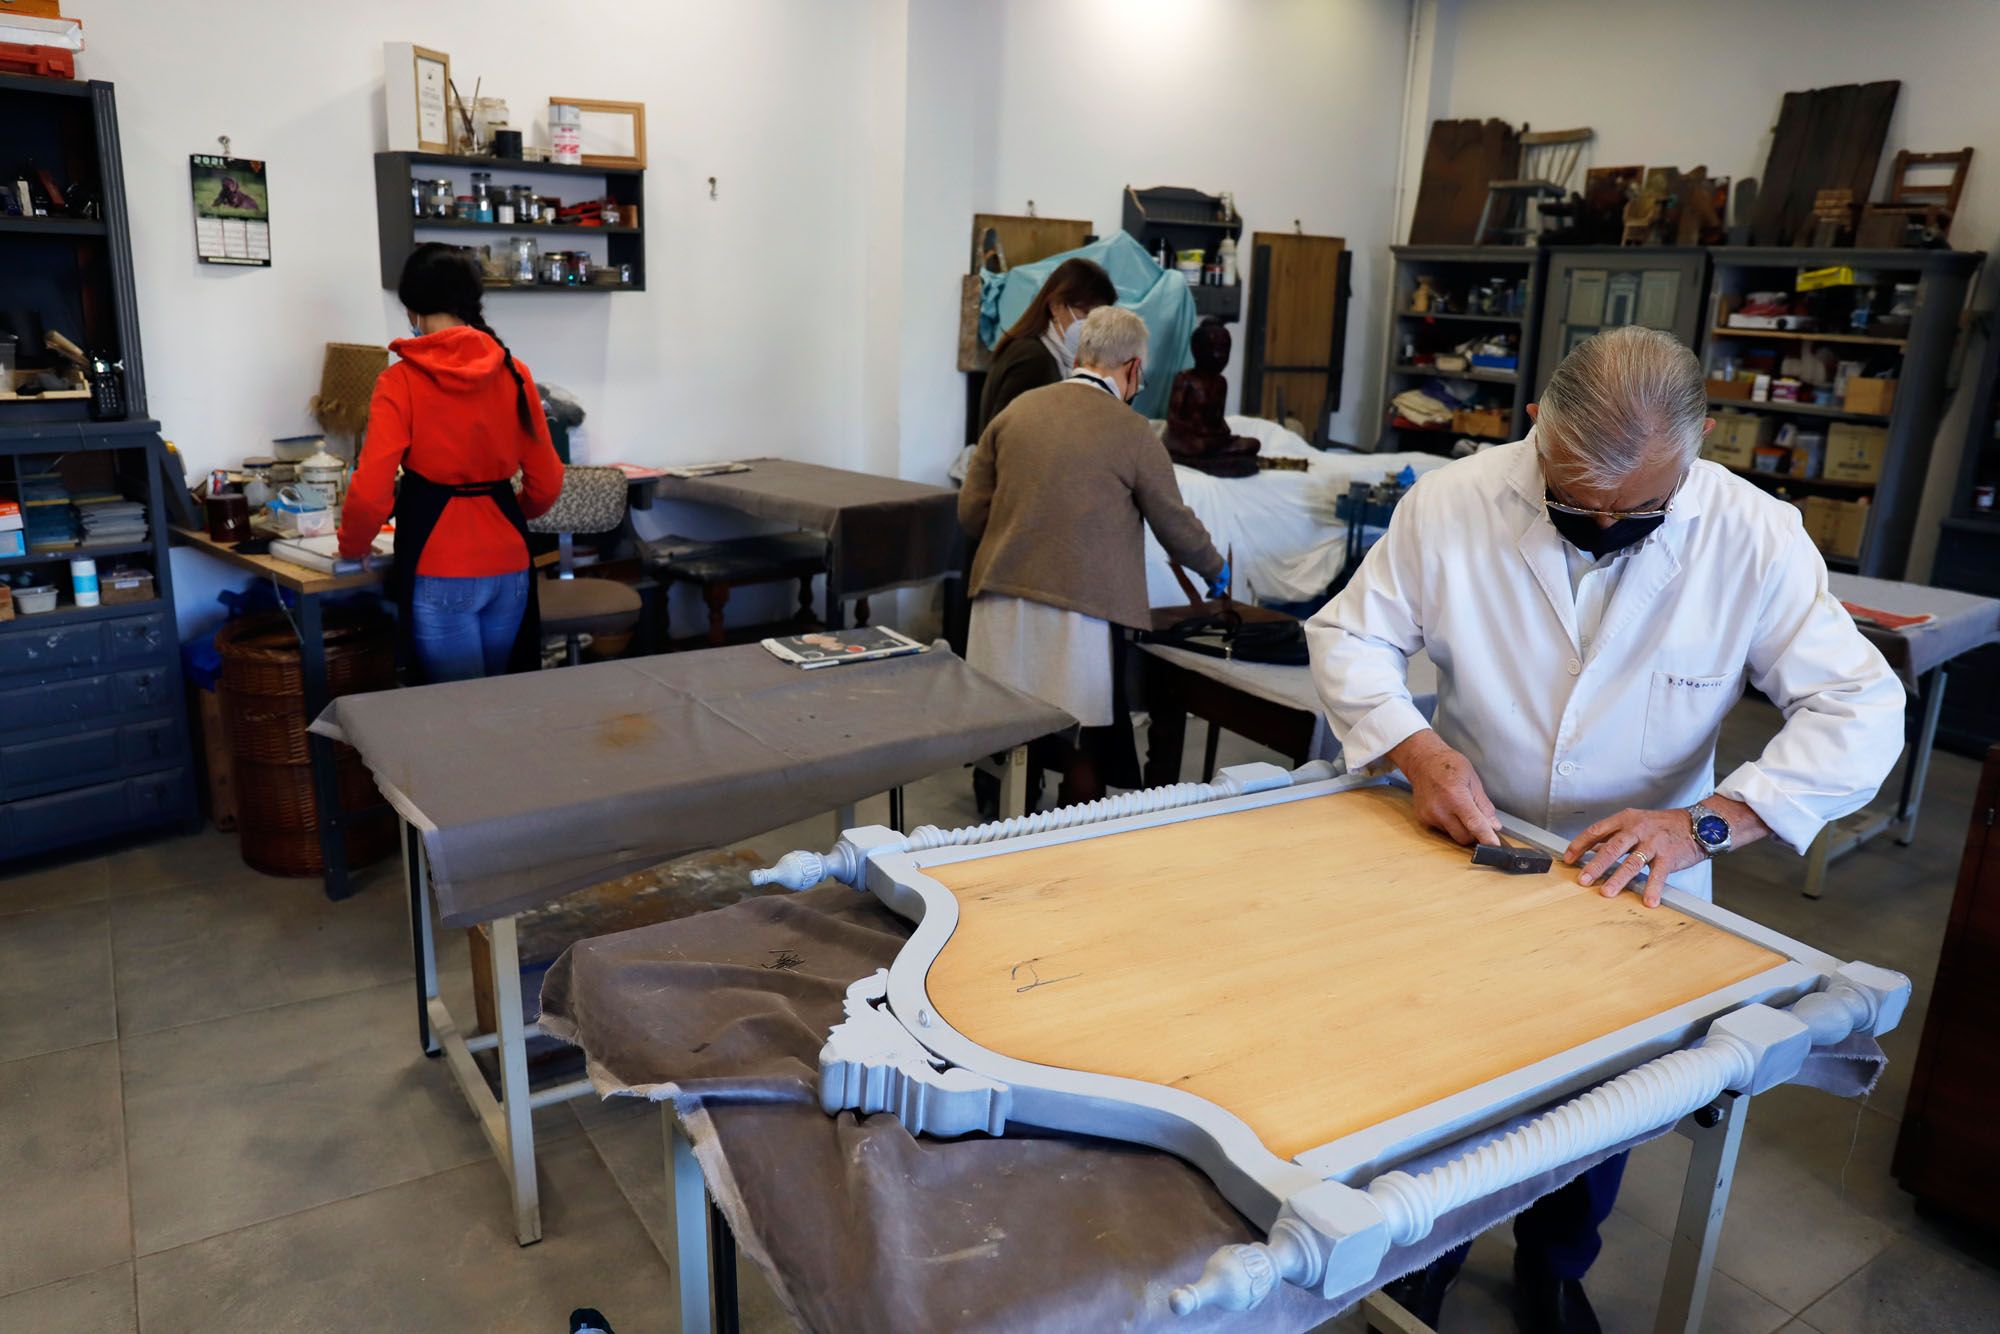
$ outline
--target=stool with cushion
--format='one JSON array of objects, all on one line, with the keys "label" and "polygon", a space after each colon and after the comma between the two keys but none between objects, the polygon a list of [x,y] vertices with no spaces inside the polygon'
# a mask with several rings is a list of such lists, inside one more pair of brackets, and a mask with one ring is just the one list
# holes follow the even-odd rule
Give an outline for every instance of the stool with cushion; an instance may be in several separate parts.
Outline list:
[{"label": "stool with cushion", "polygon": [[631,635],[643,612],[641,594],[629,585],[610,579],[574,577],[573,535],[607,533],[620,529],[625,521],[627,485],[623,472],[613,467],[570,466],[565,469],[563,485],[555,504],[545,514],[528,522],[530,531],[558,535],[559,575],[538,585],[542,634],[564,636],[568,663],[575,666],[581,659],[581,635],[601,640]]}]

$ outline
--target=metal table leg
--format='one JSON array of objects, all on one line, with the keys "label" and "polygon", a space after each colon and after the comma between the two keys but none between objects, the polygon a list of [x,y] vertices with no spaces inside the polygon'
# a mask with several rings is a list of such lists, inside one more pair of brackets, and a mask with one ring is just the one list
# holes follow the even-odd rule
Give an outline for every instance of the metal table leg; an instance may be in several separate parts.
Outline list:
[{"label": "metal table leg", "polygon": [[1007,756],[1001,782],[999,816],[1003,819],[1014,818],[1025,814],[1029,781],[1029,747],[1025,744],[1013,748]]},{"label": "metal table leg", "polygon": [[1750,1100],[1746,1097],[1726,1093],[1721,1099],[1685,1118],[1677,1129],[1691,1139],[1693,1145],[1655,1326],[1655,1334],[1698,1334]]},{"label": "metal table leg", "polygon": [[1896,840],[1900,846],[1909,846],[1914,840],[1917,818],[1928,773],[1947,680],[1947,668],[1941,664],[1923,677],[1919,685],[1923,696],[1923,714],[1905,774],[1898,811],[1899,832]]},{"label": "metal table leg", "polygon": [[1946,681],[1946,669],[1942,664],[1920,677],[1918,687],[1922,702],[1922,712],[1913,735],[1907,740],[1908,756],[1897,806],[1892,814],[1874,815],[1864,810],[1824,826],[1808,849],[1806,874],[1802,892],[1810,898],[1822,898],[1829,863],[1886,832],[1896,831],[1898,845],[1907,846],[1914,840],[1916,823],[1930,764]]},{"label": "metal table leg", "polygon": [[692,1144],[671,1105],[664,1109],[666,1171],[675,1229],[674,1256],[670,1267],[682,1334],[714,1329],[734,1334],[739,1325],[734,1240],[726,1221],[709,1199]]},{"label": "metal table leg", "polygon": [[[329,900],[343,899],[352,893],[347,866],[344,824],[333,741],[315,734],[309,734],[310,767],[318,815],[319,839],[323,860],[323,889]],[[319,599],[311,594],[299,596],[298,629],[301,641],[301,669],[304,712],[309,726],[329,703],[325,644]]]},{"label": "metal table leg", "polygon": [[498,918],[488,924],[488,941],[492,967],[499,1037],[502,1112],[505,1126],[505,1141],[500,1156],[510,1184],[518,1240],[523,1246],[539,1240],[542,1234],[534,1147],[533,1106],[527,1074],[525,1040],[515,917]]},{"label": "metal table leg", "polygon": [[889,790],[889,826],[897,832],[906,832],[905,825],[904,789],[899,785]]},{"label": "metal table leg", "polygon": [[430,1005],[438,996],[437,969],[431,919],[427,860],[419,832],[407,820],[399,818],[405,882],[409,905],[420,1046],[427,1057],[440,1055],[441,1047],[430,1026]]}]

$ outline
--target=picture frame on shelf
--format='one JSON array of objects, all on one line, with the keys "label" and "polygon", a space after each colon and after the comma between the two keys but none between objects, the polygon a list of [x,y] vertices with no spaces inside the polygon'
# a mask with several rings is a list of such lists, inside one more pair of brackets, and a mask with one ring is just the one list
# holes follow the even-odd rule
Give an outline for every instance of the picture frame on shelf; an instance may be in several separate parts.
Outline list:
[{"label": "picture frame on shelf", "polygon": [[385,94],[387,117],[388,145],[391,150],[444,154],[452,152],[450,57],[445,53],[406,42],[384,43]]},{"label": "picture frame on shelf", "polygon": [[645,106],[643,102],[619,101],[570,97],[550,97],[549,104],[575,106],[581,113],[581,162],[583,166],[642,170],[646,165]]}]

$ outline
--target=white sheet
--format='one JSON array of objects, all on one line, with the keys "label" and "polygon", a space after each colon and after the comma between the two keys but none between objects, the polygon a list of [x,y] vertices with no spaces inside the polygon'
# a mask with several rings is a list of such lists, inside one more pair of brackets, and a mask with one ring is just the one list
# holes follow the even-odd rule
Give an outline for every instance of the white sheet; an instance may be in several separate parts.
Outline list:
[{"label": "white sheet", "polygon": [[[1218,550],[1233,551],[1234,595],[1239,600],[1299,601],[1319,597],[1339,572],[1345,556],[1346,525],[1335,517],[1335,503],[1353,481],[1374,482],[1409,465],[1420,477],[1450,460],[1426,453],[1367,454],[1320,451],[1277,423],[1262,419],[1232,416],[1226,419],[1233,433],[1259,439],[1263,456],[1307,458],[1309,472],[1267,471],[1239,479],[1217,478],[1188,467],[1176,466],[1176,477],[1184,499],[1205,524]],[[1187,599],[1175,580],[1163,550],[1148,529],[1145,539],[1149,599],[1154,606],[1184,605]]]}]

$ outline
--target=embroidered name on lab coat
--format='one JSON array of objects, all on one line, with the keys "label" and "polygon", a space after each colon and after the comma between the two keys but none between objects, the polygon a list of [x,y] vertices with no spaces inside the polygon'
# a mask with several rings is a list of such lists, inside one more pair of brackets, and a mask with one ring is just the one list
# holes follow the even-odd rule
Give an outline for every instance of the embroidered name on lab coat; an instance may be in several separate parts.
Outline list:
[{"label": "embroidered name on lab coat", "polygon": [[1693,677],[1663,674],[1665,683],[1672,686],[1693,689],[1714,689],[1719,688],[1726,683],[1726,678],[1713,678]]}]

